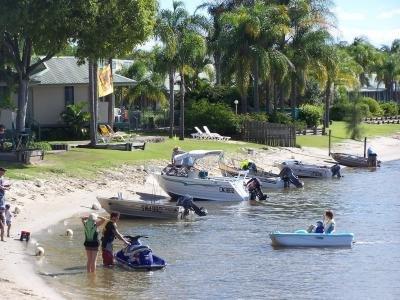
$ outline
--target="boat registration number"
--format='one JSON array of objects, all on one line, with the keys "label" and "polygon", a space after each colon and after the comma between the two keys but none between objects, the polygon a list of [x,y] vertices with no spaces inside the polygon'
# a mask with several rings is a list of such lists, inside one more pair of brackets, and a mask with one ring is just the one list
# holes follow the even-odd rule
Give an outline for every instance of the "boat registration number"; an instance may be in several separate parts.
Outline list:
[{"label": "boat registration number", "polygon": [[142,205],[142,211],[151,212],[156,212],[161,213],[161,208],[157,206],[146,205]]},{"label": "boat registration number", "polygon": [[234,193],[234,188],[224,187],[219,187],[219,192],[230,193]]}]

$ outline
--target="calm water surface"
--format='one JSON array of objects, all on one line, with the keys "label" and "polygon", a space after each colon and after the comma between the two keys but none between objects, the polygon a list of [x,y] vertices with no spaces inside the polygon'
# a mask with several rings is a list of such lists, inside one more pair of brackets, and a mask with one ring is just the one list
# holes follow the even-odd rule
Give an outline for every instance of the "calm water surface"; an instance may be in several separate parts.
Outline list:
[{"label": "calm water surface", "polygon": [[[50,228],[41,234],[39,241],[46,250],[46,256],[37,262],[38,271],[59,275],[55,277],[44,276],[45,280],[69,299],[287,299],[400,299],[400,161],[384,164],[378,171],[358,170],[345,170],[345,177],[339,180],[307,180],[305,189],[271,193],[266,206],[251,206],[247,203],[229,204],[202,202],[203,206],[207,207],[209,215],[193,222],[147,221],[120,220],[119,227],[121,232],[132,234],[147,234],[150,238],[144,242],[149,244],[156,254],[166,259],[168,265],[165,270],[152,272],[130,272],[117,268],[113,270],[100,268],[95,278],[89,276],[84,272],[85,260],[82,226],[78,218],[72,218]],[[352,249],[275,249],[271,247],[268,233],[275,230],[290,231],[304,228],[320,219],[326,207],[334,210],[338,231],[349,231],[354,233],[356,242]],[[68,227],[75,231],[72,239],[62,236]],[[120,244],[116,242],[117,250]]]}]

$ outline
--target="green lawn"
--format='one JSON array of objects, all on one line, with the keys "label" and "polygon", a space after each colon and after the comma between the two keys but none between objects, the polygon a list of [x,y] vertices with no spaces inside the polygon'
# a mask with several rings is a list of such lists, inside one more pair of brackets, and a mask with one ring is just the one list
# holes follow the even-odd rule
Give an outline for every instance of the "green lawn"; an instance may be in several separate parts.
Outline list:
[{"label": "green lawn", "polygon": [[42,164],[33,166],[27,166],[13,163],[3,164],[8,170],[7,175],[9,178],[22,179],[30,179],[36,177],[45,177],[61,175],[62,174],[77,177],[91,177],[95,176],[98,170],[114,167],[124,164],[145,164],[154,159],[170,159],[173,146],[179,146],[186,151],[198,149],[211,150],[223,150],[226,152],[233,153],[238,151],[244,147],[259,148],[264,146],[262,145],[247,143],[239,143],[237,144],[212,141],[201,141],[190,139],[182,141],[167,138],[165,142],[161,143],[147,143],[145,151],[139,150],[131,152],[126,151],[74,148],[68,152],[56,154],[49,154],[45,155],[45,160]]},{"label": "green lawn", "polygon": [[[383,136],[387,136],[400,132],[400,124],[384,124],[380,125],[374,124],[363,124],[363,136],[368,137]],[[307,135],[305,136],[297,136],[296,141],[298,145],[302,146],[322,148],[328,148],[328,136],[319,136]],[[345,126],[345,122],[334,122],[330,127],[332,134],[332,144],[342,142],[346,139],[349,139],[349,135],[346,130]]]}]

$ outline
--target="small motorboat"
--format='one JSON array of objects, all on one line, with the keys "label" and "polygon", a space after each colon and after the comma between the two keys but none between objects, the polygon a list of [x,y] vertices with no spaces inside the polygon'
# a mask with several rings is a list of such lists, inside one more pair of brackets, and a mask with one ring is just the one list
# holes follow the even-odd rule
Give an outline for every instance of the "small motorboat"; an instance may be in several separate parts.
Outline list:
[{"label": "small motorboat", "polygon": [[249,177],[255,177],[260,181],[261,185],[261,189],[264,191],[269,191],[270,189],[283,188],[287,188],[293,186],[300,188],[304,186],[304,183],[299,180],[291,171],[287,169],[279,174],[275,174],[264,170],[260,168],[256,168],[254,163],[251,165],[254,167],[249,170],[241,170],[241,169],[226,163],[221,159],[219,162],[219,168],[224,176],[238,176],[245,171],[249,171],[248,172]]},{"label": "small motorboat", "polygon": [[288,160],[281,162],[275,164],[281,171],[286,167],[291,168],[294,174],[299,177],[308,178],[326,178],[335,176],[341,177],[340,172],[340,166],[336,165],[330,166],[323,166],[311,164],[305,164],[298,160]]},{"label": "small motorboat", "polygon": [[165,260],[153,254],[152,250],[147,245],[143,245],[140,241],[140,238],[149,238],[146,236],[139,235],[137,236],[124,236],[131,244],[122,249],[115,254],[115,259],[118,265],[119,265],[130,270],[142,270],[147,271],[158,270],[164,268],[166,264]]},{"label": "small motorboat", "polygon": [[379,167],[381,162],[376,159],[376,154],[375,156],[363,157],[350,154],[340,153],[331,153],[332,158],[340,164],[349,167]]},{"label": "small motorboat", "polygon": [[[121,194],[117,197],[96,197],[102,208],[109,213],[115,211],[119,212],[122,216],[133,218],[173,219],[191,219],[195,217],[195,214],[199,216],[203,216],[207,215],[207,211],[202,207],[198,208],[192,200],[183,202],[184,206],[177,202],[177,205],[173,205],[164,203],[162,202],[170,201],[170,198],[163,196],[137,192],[136,194],[137,198],[133,199],[124,199]],[[190,197],[189,195],[185,195],[186,197]]]},{"label": "small motorboat", "polygon": [[289,247],[352,247],[354,237],[353,233],[334,233],[330,234],[318,233],[309,233],[304,230],[300,230],[293,233],[289,233],[275,232],[269,235],[274,246]]},{"label": "small motorboat", "polygon": [[181,196],[188,194],[192,196],[195,200],[224,201],[241,201],[249,199],[249,194],[244,184],[245,175],[234,177],[209,176],[207,171],[203,170],[199,170],[194,167],[198,160],[210,156],[219,156],[223,155],[223,151],[219,150],[194,150],[186,153],[176,155],[174,158],[177,163],[167,166],[161,171],[150,171],[162,189],[175,200]]}]

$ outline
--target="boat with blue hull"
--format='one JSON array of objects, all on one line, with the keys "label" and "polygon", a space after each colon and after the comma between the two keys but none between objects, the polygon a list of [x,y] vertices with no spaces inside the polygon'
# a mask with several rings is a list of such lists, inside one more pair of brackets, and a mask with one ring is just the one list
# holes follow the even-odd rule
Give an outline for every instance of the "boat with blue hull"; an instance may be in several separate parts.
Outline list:
[{"label": "boat with blue hull", "polygon": [[289,247],[352,247],[354,237],[353,233],[335,233],[331,234],[315,233],[309,233],[303,230],[294,233],[290,233],[274,232],[269,235],[274,246]]}]

